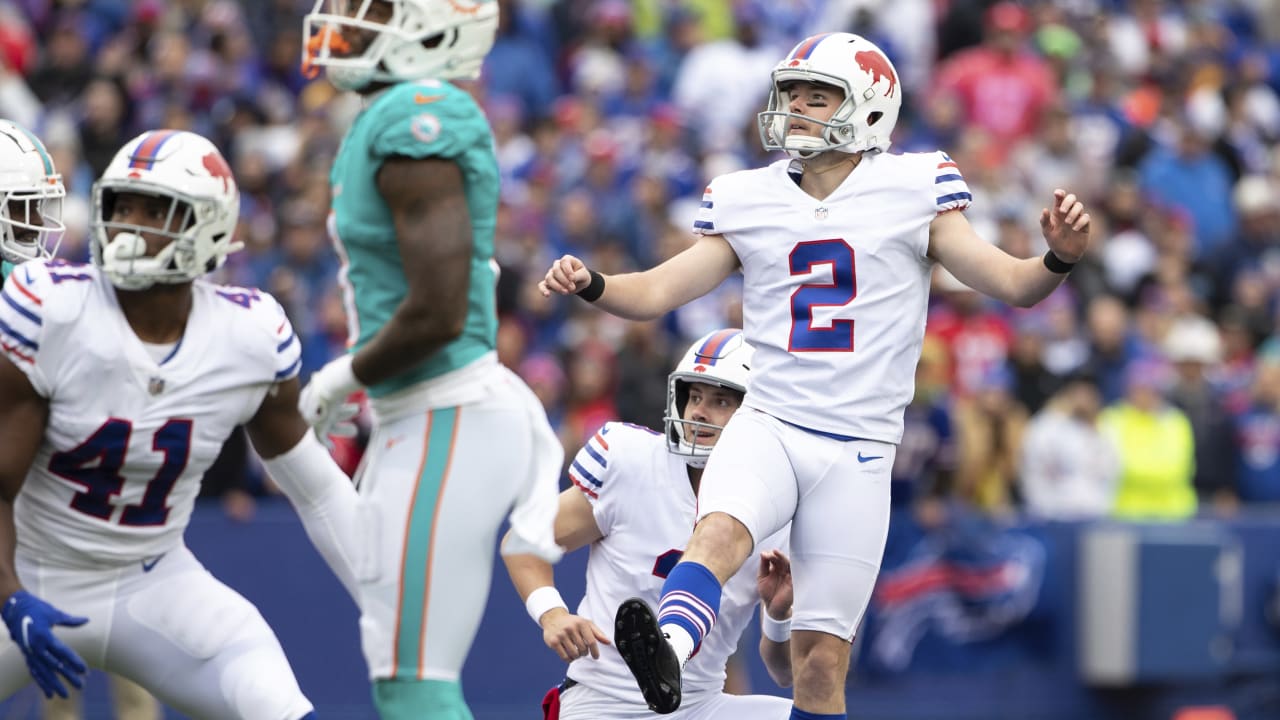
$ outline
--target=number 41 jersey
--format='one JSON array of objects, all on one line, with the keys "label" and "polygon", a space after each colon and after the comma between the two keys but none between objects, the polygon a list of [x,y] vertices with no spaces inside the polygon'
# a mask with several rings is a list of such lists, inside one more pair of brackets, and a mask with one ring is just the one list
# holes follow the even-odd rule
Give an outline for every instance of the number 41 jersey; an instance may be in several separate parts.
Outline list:
[{"label": "number 41 jersey", "polygon": [[718,177],[707,187],[694,227],[694,233],[723,236],[738,256],[744,272],[743,309],[745,339],[756,349],[744,404],[792,424],[826,433],[898,444],[902,436],[903,412],[913,395],[914,377],[924,333],[932,261],[927,257],[930,224],[939,213],[968,207],[972,197],[955,163],[943,152],[901,154],[864,154],[858,166],[829,197],[819,200],[805,193],[791,177],[787,160]]},{"label": "number 41 jersey", "polygon": [[50,412],[42,443],[15,506],[19,552],[70,566],[121,564],[157,556],[180,544],[205,472],[234,428],[253,417],[273,384],[297,375],[301,348],[279,304],[267,293],[196,281],[192,286],[193,303],[182,340],[157,362],[133,332],[117,302],[115,290],[95,267],[57,262],[29,262],[16,268],[5,284],[0,304],[0,340],[6,358],[26,374],[35,390],[48,401]]}]

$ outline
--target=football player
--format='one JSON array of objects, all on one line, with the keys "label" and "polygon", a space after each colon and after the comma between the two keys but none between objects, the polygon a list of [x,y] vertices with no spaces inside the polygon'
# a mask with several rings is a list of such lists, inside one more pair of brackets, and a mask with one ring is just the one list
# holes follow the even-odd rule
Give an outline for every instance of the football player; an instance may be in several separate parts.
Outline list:
[{"label": "football player", "polygon": [[552,530],[563,451],[537,398],[520,378],[497,362],[494,238],[500,176],[489,124],[469,93],[452,81],[476,78],[494,40],[498,18],[497,0],[413,0],[334,2],[330,13],[319,0],[305,21],[307,67],[323,67],[330,82],[364,97],[364,107],[346,134],[331,171],[333,205],[328,228],[343,264],[339,274],[350,322],[349,351],[317,372],[302,393],[301,409],[321,437],[327,434],[349,393],[364,388],[375,420],[358,487],[376,522],[375,569],[359,579],[360,634],[381,718],[471,718],[457,680],[483,614],[492,572],[492,546],[508,513],[514,529],[501,551],[559,559]]},{"label": "football player", "polygon": [[[725,424],[742,403],[753,352],[738,329],[724,329],[707,334],[692,345],[669,377],[664,434],[618,421],[605,424],[578,453],[568,471],[574,486],[561,493],[555,540],[569,551],[590,545],[586,593],[576,615],[571,614],[553,583],[552,565],[527,556],[507,558],[507,568],[533,620],[541,626],[545,643],[569,664],[566,681],[543,701],[548,720],[618,720],[653,716],[621,657],[611,645],[614,609],[634,595],[656,605],[664,579],[678,561],[696,515],[697,495],[705,463]],[[791,589],[784,528],[760,545],[761,566],[744,566],[726,584],[719,619],[722,626],[686,668],[684,702],[674,717],[696,720],[773,720],[787,713],[790,702],[780,697],[725,694],[726,665],[759,600],[764,624],[760,651],[772,676],[784,687],[790,684],[789,632]]]},{"label": "football player", "polygon": [[[0,119],[0,284],[16,265],[29,260],[53,257],[64,229],[61,220],[61,202],[65,196],[65,188],[46,148],[36,136],[12,121]],[[112,695],[118,710],[140,718],[159,717],[160,710],[155,700],[140,687],[118,676],[111,676]],[[76,699],[51,698],[46,700],[44,714],[46,718],[83,718],[83,711]],[[55,236],[51,247],[47,240],[50,235]]]},{"label": "football player", "polygon": [[845,719],[845,686],[851,639],[868,603],[881,562],[888,525],[890,474],[924,334],[930,274],[937,262],[968,286],[1013,305],[1032,306],[1055,289],[1087,248],[1090,219],[1077,195],[1058,189],[1039,219],[1049,250],[1043,258],[1016,259],[979,237],[962,215],[972,198],[957,164],[943,152],[888,154],[903,91],[893,64],[876,45],[852,33],[825,33],[802,40],[774,67],[768,108],[758,116],[762,145],[790,156],[762,168],[731,173],[711,180],[693,227],[700,240],[679,255],[646,272],[604,277],[570,255],[555,261],[541,284],[544,293],[578,294],[614,314],[635,319],[654,318],[708,292],[741,268],[746,338],[757,351],[744,407],[730,420],[708,463],[699,497],[698,521],[681,563],[669,575],[656,614],[641,600],[624,602],[616,617],[616,644],[654,711],[669,714],[681,703],[681,669],[715,623],[724,585],[761,541],[791,521],[791,558],[795,587],[793,628],[794,719]]},{"label": "football player", "polygon": [[156,129],[133,139],[119,151],[93,189],[92,265],[33,259],[15,268],[5,284],[0,312],[0,532],[0,611],[12,638],[0,644],[0,698],[34,678],[46,695],[66,695],[65,681],[78,687],[87,664],[133,679],[173,708],[197,718],[295,719],[314,716],[273,633],[253,605],[206,571],[182,541],[202,476],[235,426],[245,425],[270,474],[295,505],[313,542],[349,589],[353,584],[359,497],[297,411],[300,345],[281,307],[270,295],[253,289],[219,286],[200,279],[234,251],[239,195],[227,163],[209,140],[189,132]]},{"label": "football player", "polygon": [[51,157],[43,144],[34,134],[10,120],[0,119],[0,279],[7,277],[14,265],[34,259],[52,257],[57,246],[49,247],[46,241],[52,236],[59,242],[64,228],[61,222],[62,202],[66,194],[61,175],[56,171]]}]

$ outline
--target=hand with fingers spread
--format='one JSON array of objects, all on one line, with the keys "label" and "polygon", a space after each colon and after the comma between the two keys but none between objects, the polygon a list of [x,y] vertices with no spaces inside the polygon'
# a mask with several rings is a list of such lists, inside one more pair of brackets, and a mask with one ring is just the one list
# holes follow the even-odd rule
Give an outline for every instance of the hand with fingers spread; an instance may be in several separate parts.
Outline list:
[{"label": "hand with fingers spread", "polygon": [[76,652],[59,640],[53,632],[55,626],[77,627],[87,622],[87,618],[70,616],[24,590],[17,590],[6,600],[0,613],[14,642],[21,648],[33,679],[47,697],[51,698],[55,693],[64,698],[68,697],[68,692],[59,675],[77,689],[82,688],[86,665]]},{"label": "hand with fingers spread", "polygon": [[553,292],[563,295],[572,295],[577,293],[588,286],[591,281],[590,271],[580,259],[572,255],[565,255],[554,262],[538,286],[540,291],[544,297],[550,297]]},{"label": "hand with fingers spread", "polygon": [[599,659],[599,650],[598,643],[610,644],[609,639],[597,625],[588,619],[570,613],[563,608],[553,608],[542,615],[540,619],[545,644],[559,655],[562,660],[569,662],[589,654],[594,659]]},{"label": "hand with fingers spread", "polygon": [[1084,206],[1077,196],[1062,189],[1055,189],[1054,194],[1054,202],[1051,208],[1043,209],[1040,218],[1042,232],[1050,250],[1061,260],[1066,263],[1076,263],[1082,258],[1088,246],[1091,219]]},{"label": "hand with fingers spread", "polygon": [[759,568],[757,574],[757,589],[767,614],[776,621],[790,618],[794,596],[789,558],[779,550],[773,549],[761,553]]},{"label": "hand with fingers spread", "polygon": [[331,445],[330,436],[351,437],[357,435],[353,419],[359,413],[359,405],[348,401],[348,396],[363,387],[351,369],[353,354],[344,354],[315,372],[299,395],[298,410],[307,423],[312,426],[318,438],[327,446]]}]

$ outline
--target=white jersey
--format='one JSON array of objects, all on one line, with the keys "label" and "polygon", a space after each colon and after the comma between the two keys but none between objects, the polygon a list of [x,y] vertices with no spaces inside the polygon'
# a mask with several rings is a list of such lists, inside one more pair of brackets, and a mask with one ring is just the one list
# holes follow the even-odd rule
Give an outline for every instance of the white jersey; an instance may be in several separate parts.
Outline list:
[{"label": "white jersey", "polygon": [[43,561],[78,566],[120,564],[157,556],[179,545],[204,474],[235,427],[253,418],[272,384],[297,376],[301,347],[280,305],[268,293],[196,281],[192,286],[193,303],[185,333],[166,358],[157,363],[134,334],[118,304],[114,289],[94,266],[58,262],[30,262],[16,268],[5,284],[0,310],[0,338],[5,356],[26,374],[35,390],[48,401],[50,412],[41,447],[15,504],[18,550]]},{"label": "white jersey", "polygon": [[[695,523],[697,501],[690,483],[684,458],[670,454],[662,435],[644,427],[610,421],[579,452],[568,470],[573,483],[587,496],[603,538],[590,545],[585,596],[576,613],[593,621],[613,641],[615,610],[629,597],[640,597],[656,609],[666,577],[679,560]],[[684,669],[681,682],[686,706],[723,689],[727,659],[736,649],[742,630],[755,618],[758,601],[756,574],[758,563],[748,561],[724,586],[716,627]],[[641,708],[646,704],[629,670],[613,645],[603,646],[600,658],[582,657],[571,663],[566,676],[584,685]],[[757,550],[787,549],[788,526],[758,545]]]},{"label": "white jersey", "polygon": [[827,198],[819,201],[801,190],[788,171],[792,161],[781,160],[763,168],[732,173],[715,178],[706,190],[694,227],[695,233],[724,236],[741,261],[744,275],[743,306],[745,339],[756,349],[744,404],[798,426],[836,435],[895,443],[901,440],[904,409],[913,395],[914,375],[924,334],[932,262],[927,256],[930,223],[941,212],[968,207],[972,197],[955,163],[943,152],[898,154],[866,154],[850,176]]}]

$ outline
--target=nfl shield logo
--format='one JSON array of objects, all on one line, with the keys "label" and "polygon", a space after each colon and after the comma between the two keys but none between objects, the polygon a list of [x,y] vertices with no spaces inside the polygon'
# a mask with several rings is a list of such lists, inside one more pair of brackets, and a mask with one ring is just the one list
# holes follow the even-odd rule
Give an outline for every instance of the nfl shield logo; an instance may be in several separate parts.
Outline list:
[{"label": "nfl shield logo", "polygon": [[153,377],[149,380],[148,387],[149,393],[154,396],[162,393],[166,384],[163,379],[158,377]]}]

